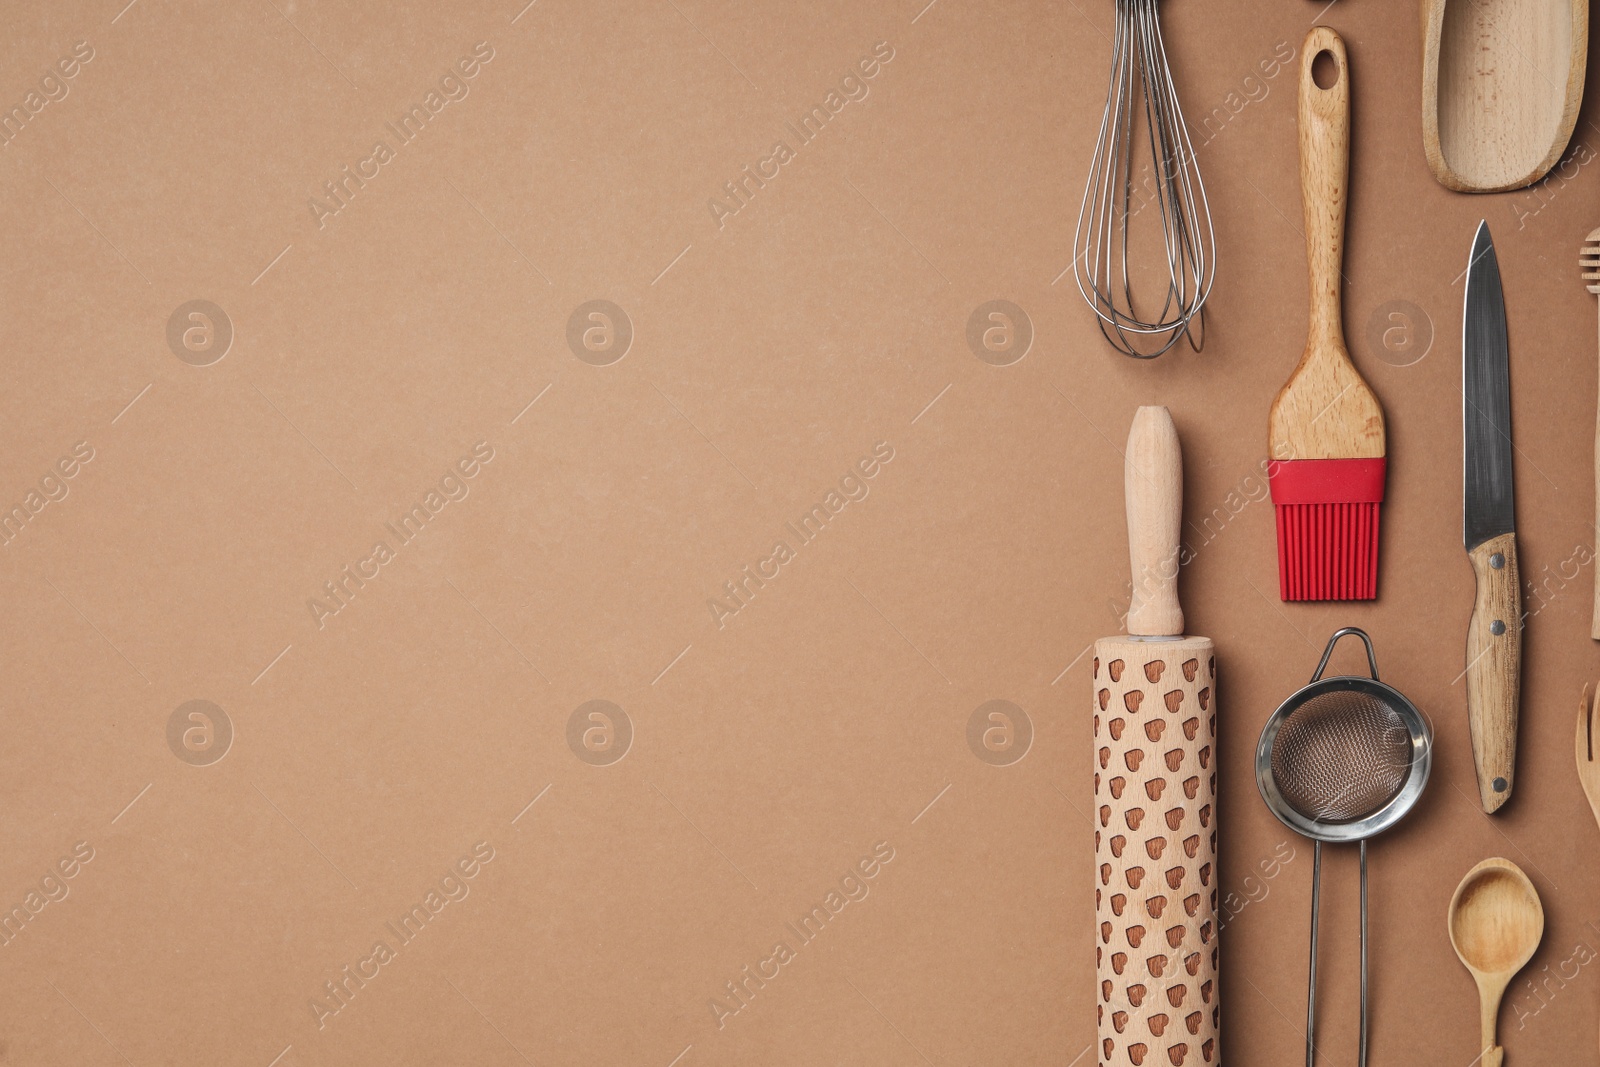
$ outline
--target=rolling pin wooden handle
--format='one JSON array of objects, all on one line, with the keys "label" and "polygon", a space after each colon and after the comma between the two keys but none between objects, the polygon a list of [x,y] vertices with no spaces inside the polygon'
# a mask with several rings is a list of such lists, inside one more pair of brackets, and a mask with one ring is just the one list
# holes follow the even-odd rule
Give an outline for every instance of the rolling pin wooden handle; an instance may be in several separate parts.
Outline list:
[{"label": "rolling pin wooden handle", "polygon": [[[1336,32],[1325,26],[1316,26],[1308,33],[1303,46],[1298,105],[1300,148],[1300,171],[1310,285],[1310,338],[1334,341],[1340,351],[1345,347],[1340,318],[1343,241],[1348,184],[1350,129],[1349,71],[1345,44]],[[1332,57],[1336,77],[1326,89],[1318,86],[1312,74],[1317,58],[1325,53]],[[1334,346],[1312,344],[1307,350],[1332,350]]]},{"label": "rolling pin wooden handle", "polygon": [[1125,456],[1125,494],[1132,581],[1132,597],[1127,618],[1127,633],[1136,636],[1175,636],[1183,634],[1184,619],[1176,588],[1179,568],[1182,500],[1182,459],[1176,428],[1167,407],[1143,406],[1137,410],[1129,434]]},{"label": "rolling pin wooden handle", "polygon": [[1468,629],[1466,684],[1469,723],[1481,803],[1485,812],[1494,813],[1510,798],[1514,781],[1520,675],[1522,616],[1515,533],[1507,533],[1484,542],[1468,553],[1476,578],[1476,597]]}]

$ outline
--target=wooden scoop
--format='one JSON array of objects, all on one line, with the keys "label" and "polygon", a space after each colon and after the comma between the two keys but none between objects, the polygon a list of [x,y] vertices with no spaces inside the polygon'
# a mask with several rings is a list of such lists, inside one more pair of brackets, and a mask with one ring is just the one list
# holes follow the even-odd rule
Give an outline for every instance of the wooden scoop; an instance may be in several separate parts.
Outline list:
[{"label": "wooden scoop", "polygon": [[1562,156],[1573,132],[1583,93],[1587,49],[1589,0],[1422,0],[1423,58],[1423,140],[1427,160],[1437,180],[1450,189],[1465,192],[1495,192],[1525,187],[1543,178]]},{"label": "wooden scoop", "polygon": [[1458,886],[1450,902],[1448,924],[1451,941],[1460,960],[1472,974],[1479,989],[1482,1045],[1481,1067],[1501,1067],[1504,1051],[1496,1042],[1497,1017],[1503,994],[1511,978],[1533,957],[1544,931],[1544,913],[1536,890],[1522,870],[1504,858],[1490,858],[1471,869]]}]

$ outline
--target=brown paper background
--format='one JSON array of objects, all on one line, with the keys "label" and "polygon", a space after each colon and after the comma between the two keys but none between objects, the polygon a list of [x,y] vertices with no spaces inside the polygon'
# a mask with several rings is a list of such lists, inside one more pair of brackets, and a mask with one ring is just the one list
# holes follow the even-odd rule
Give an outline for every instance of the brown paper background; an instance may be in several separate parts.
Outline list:
[{"label": "brown paper background", "polygon": [[[1137,403],[1170,404],[1185,442],[1192,562],[1182,580],[1191,631],[1215,638],[1220,674],[1222,890],[1252,900],[1223,930],[1224,1057],[1237,1064],[1299,1062],[1311,852],[1264,811],[1249,772],[1258,728],[1343,623],[1371,630],[1383,674],[1426,710],[1438,729],[1436,775],[1415,817],[1372,849],[1372,1064],[1470,1065],[1476,1054],[1476,993],[1448,945],[1443,910],[1460,875],[1489,854],[1521,863],[1544,895],[1548,932],[1527,978],[1597,940],[1595,828],[1570,765],[1579,686],[1600,670],[1588,633],[1593,578],[1591,526],[1596,307],[1577,279],[1576,249],[1597,221],[1592,87],[1564,173],[1534,190],[1474,199],[1436,186],[1421,155],[1416,9],[1368,0],[1163,4],[1189,119],[1215,116],[1201,157],[1217,225],[1219,271],[1205,351],[1138,365],[1103,345],[1067,271],[1082,182],[1104,95],[1111,3],[739,4],[678,0],[354,6],[270,0],[225,4],[6,4],[0,98],[9,108],[81,40],[95,55],[0,153],[0,335],[9,375],[0,413],[0,501],[16,504],[80,440],[95,456],[0,554],[4,659],[0,895],[10,908],[81,840],[95,856],[0,954],[0,1062],[27,1064],[1068,1064],[1093,1061],[1089,643],[1115,630],[1127,594],[1119,448]],[[1263,458],[1266,408],[1301,349],[1306,309],[1291,66],[1267,79],[1259,66],[1322,17],[1350,44],[1355,120],[1345,319],[1352,352],[1389,414],[1391,463],[1377,604],[1280,605],[1270,506],[1256,500],[1202,531]],[[1494,227],[1510,312],[1522,568],[1531,583],[1517,796],[1494,820],[1477,811],[1460,676],[1472,583],[1460,539],[1459,310],[1470,235],[1481,216]],[[1587,967],[1540,999],[1519,979],[1500,1024],[1511,1063],[1568,1062],[1594,1048],[1600,983]],[[480,840],[496,855],[428,928],[320,1030],[307,1002]],[[1326,864],[1321,1062],[1355,1061],[1356,864],[1347,850]],[[306,203],[480,40],[495,58],[320,231]],[[879,442],[895,450],[869,487],[719,630],[706,603]],[[869,87],[719,230],[706,203],[882,40],[895,50]],[[480,440],[495,459],[320,630],[306,604]],[[720,1030],[708,1004],[879,841],[895,850],[869,886]],[[1036,334],[1025,359],[993,367],[967,348],[967,317],[992,298],[1023,307]],[[237,733],[222,761],[192,767],[167,747],[168,717],[193,698],[219,704]],[[635,334],[620,362],[591,367],[566,347],[567,318],[592,298],[622,306]],[[621,705],[635,732],[624,760],[592,767],[567,746],[568,716],[592,698]],[[167,319],[194,298],[219,304],[236,334],[220,362],[191,367],[167,347]],[[968,748],[968,718],[992,698],[1020,705],[1034,734],[1025,759],[997,767]],[[1427,355],[1375,345],[1367,324],[1389,301],[1410,301],[1432,325]],[[1287,840],[1296,856],[1267,882],[1252,877]]]}]

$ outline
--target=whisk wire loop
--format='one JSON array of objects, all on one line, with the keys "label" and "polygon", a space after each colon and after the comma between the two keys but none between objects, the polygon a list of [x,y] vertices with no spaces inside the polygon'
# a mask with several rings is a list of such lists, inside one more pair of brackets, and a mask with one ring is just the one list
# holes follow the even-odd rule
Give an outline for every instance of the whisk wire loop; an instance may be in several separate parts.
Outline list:
[{"label": "whisk wire loop", "polygon": [[[1136,358],[1155,358],[1185,337],[1197,352],[1203,343],[1203,308],[1214,278],[1215,247],[1208,201],[1166,54],[1156,0],[1117,0],[1108,94],[1074,237],[1074,268],[1079,291],[1095,312],[1101,332],[1118,350]],[[1164,248],[1166,280],[1158,313],[1136,310],[1129,247],[1132,219],[1153,205]],[[1148,167],[1135,181],[1135,128],[1142,118],[1150,157]]]}]

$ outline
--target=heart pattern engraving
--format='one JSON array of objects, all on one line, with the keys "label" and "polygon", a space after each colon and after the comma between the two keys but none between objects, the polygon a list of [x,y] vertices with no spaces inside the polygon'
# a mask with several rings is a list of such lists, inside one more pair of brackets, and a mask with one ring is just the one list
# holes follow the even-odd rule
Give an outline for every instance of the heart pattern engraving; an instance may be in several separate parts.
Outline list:
[{"label": "heart pattern engraving", "polygon": [[1097,897],[1097,934],[1109,957],[1099,969],[1100,1067],[1138,1067],[1155,1062],[1198,1067],[1216,1063],[1220,1013],[1214,994],[1218,957],[1214,867],[1217,835],[1212,815],[1217,791],[1213,763],[1215,663],[1208,647],[1201,652],[1193,641],[1174,642],[1171,649],[1108,639],[1093,662],[1095,710],[1121,708],[1113,729],[1094,719],[1095,767],[1116,773],[1109,781],[1096,780],[1095,800],[1101,823],[1114,831],[1096,842],[1098,873],[1110,901]]}]

